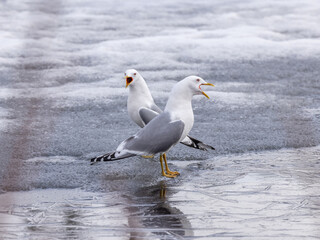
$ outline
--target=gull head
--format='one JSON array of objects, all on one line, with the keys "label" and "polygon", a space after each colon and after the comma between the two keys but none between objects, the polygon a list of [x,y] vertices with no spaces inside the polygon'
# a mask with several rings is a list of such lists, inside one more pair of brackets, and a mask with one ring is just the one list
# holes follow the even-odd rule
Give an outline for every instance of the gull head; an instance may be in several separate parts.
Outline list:
[{"label": "gull head", "polygon": [[189,88],[191,90],[191,94],[194,95],[199,95],[201,94],[205,96],[209,99],[209,96],[200,88],[205,85],[211,86],[215,86],[214,85],[205,81],[200,77],[196,76],[190,76],[188,77],[187,77],[181,81],[181,84],[185,87]]},{"label": "gull head", "polygon": [[134,83],[138,81],[140,79],[141,75],[134,69],[129,69],[127,70],[126,70],[124,74],[125,76],[126,84],[126,88],[130,85],[134,85]]}]

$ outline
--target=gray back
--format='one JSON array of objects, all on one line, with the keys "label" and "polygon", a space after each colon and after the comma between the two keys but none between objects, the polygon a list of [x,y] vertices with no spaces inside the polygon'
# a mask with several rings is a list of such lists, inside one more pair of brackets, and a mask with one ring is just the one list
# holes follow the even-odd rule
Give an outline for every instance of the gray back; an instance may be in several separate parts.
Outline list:
[{"label": "gray back", "polygon": [[145,152],[149,154],[163,153],[167,151],[174,145],[178,142],[181,136],[184,129],[184,124],[181,120],[171,122],[169,113],[163,112],[151,121],[143,128],[136,134],[132,137],[128,138],[125,142],[124,148],[129,150]]}]

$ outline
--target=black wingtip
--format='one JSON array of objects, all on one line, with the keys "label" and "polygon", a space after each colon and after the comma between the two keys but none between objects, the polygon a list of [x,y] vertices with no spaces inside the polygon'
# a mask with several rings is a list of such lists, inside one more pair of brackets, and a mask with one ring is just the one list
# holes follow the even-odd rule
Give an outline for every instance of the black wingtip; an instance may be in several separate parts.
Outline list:
[{"label": "black wingtip", "polygon": [[197,144],[198,148],[198,149],[206,151],[208,151],[208,149],[213,150],[217,150],[215,148],[209,145],[203,143],[199,143]]},{"label": "black wingtip", "polygon": [[[193,146],[191,147],[193,147],[200,150],[207,151],[209,150],[207,149],[215,150],[215,148],[200,141],[192,137],[188,136],[192,141],[193,142]],[[189,146],[188,144],[187,146]]]},{"label": "black wingtip", "polygon": [[89,161],[91,162],[90,165],[94,165],[97,161],[94,160],[97,158],[93,158]]},{"label": "black wingtip", "polygon": [[94,165],[96,163],[101,161],[103,157],[103,156],[99,157],[96,157],[91,159],[90,161],[91,161],[90,165]]},{"label": "black wingtip", "polygon": [[98,162],[107,161],[112,161],[117,160],[116,155],[115,157],[116,152],[112,152],[114,153],[108,153],[104,155],[97,157],[93,158],[89,161],[91,161],[91,164],[89,165],[93,165]]}]

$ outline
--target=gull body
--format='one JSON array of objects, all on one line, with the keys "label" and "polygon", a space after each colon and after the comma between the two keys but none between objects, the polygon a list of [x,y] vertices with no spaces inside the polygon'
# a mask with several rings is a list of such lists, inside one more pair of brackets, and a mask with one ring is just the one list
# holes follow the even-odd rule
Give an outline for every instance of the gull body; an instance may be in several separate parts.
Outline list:
[{"label": "gull body", "polygon": [[143,78],[137,71],[133,70],[127,70],[125,76],[126,74],[127,80],[131,75],[132,80],[132,84],[126,86],[129,86],[129,93],[127,101],[127,107],[128,113],[133,122],[134,122],[139,126],[142,128],[146,125],[146,123],[142,121],[142,119],[139,113],[140,108],[144,108],[149,109],[156,112],[157,113],[161,113],[162,111],[155,103],[147,85],[144,79]]},{"label": "gull body", "polygon": [[[172,90],[169,98],[164,111],[170,113],[171,120],[181,120],[184,124],[184,129],[179,140],[179,142],[186,138],[188,134],[192,128],[194,123],[194,116],[191,102],[194,92],[189,90],[190,86],[187,83],[193,79],[201,79],[195,76],[190,76],[179,82],[174,86]],[[204,84],[204,79],[203,82]]]},{"label": "gull body", "polygon": [[[166,154],[172,147],[185,138],[193,126],[194,120],[193,112],[191,102],[193,96],[199,94],[203,94],[208,97],[201,89],[201,85],[213,85],[196,76],[189,76],[176,84],[171,91],[169,98],[164,111],[156,116],[152,118],[152,112],[145,108],[140,108],[139,113],[143,122],[149,122],[148,124],[134,135],[122,142],[115,151],[96,158],[91,159],[91,163],[102,161],[111,161],[125,158],[137,155],[154,155],[160,152],[160,159],[162,175],[168,177],[176,177],[180,173],[170,171],[167,164],[166,158]],[[163,160],[165,164],[166,172],[164,171]]]},{"label": "gull body", "polygon": [[[126,85],[129,89],[129,93],[127,101],[127,107],[128,113],[133,122],[135,122],[138,126],[143,127],[149,122],[147,121],[143,121],[139,111],[143,108],[150,111],[153,116],[154,117],[161,113],[162,111],[155,103],[150,91],[144,79],[139,72],[134,69],[128,69],[125,73]],[[189,136],[184,136],[186,137],[179,141],[186,146],[205,151],[209,149],[215,150],[212,146],[206,144],[194,138]],[[191,101],[189,106],[182,106],[181,108],[187,107],[187,108],[192,110]],[[192,123],[193,121],[193,113],[192,115]],[[151,120],[151,118],[147,120]]]}]

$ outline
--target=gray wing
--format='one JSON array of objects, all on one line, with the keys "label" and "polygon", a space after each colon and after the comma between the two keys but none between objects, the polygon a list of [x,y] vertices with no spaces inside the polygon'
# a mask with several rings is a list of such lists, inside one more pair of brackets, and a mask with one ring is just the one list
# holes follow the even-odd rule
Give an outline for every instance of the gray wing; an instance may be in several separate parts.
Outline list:
[{"label": "gray wing", "polygon": [[145,125],[146,125],[154,118],[161,113],[162,113],[162,111],[157,105],[153,103],[150,109],[144,107],[139,109],[139,114],[141,119],[144,124]]},{"label": "gray wing", "polygon": [[178,143],[184,129],[184,123],[181,121],[171,121],[169,113],[162,113],[151,121],[134,136],[126,140],[122,148],[131,152],[132,151],[142,152],[150,154],[154,154],[168,151],[172,146]]},{"label": "gray wing", "polygon": [[164,112],[154,103],[153,103],[150,109],[160,114],[160,113]]},{"label": "gray wing", "polygon": [[141,119],[146,126],[152,119],[153,119],[159,115],[159,113],[154,111],[150,109],[144,108],[144,107],[139,109],[139,114]]}]

